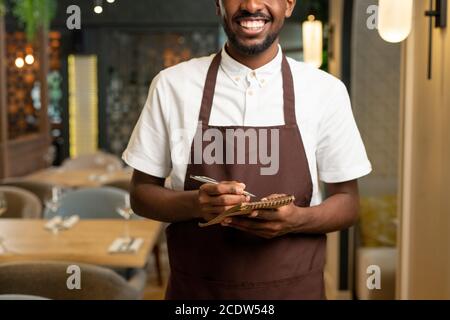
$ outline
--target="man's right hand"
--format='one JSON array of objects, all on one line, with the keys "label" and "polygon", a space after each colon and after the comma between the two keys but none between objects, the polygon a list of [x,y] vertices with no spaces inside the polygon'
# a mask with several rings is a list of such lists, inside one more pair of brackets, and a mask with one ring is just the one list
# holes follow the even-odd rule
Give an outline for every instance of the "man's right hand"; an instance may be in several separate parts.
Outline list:
[{"label": "man's right hand", "polygon": [[250,197],[243,194],[246,185],[235,181],[226,181],[219,184],[204,184],[200,187],[198,195],[198,204],[200,209],[201,217],[207,221],[208,221],[214,218],[218,215],[233,207],[242,203],[250,201]]}]

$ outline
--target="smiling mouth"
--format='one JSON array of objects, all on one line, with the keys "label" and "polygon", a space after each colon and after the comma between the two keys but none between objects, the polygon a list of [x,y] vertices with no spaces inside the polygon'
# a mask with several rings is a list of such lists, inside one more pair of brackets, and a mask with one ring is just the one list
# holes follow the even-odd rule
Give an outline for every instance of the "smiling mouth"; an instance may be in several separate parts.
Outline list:
[{"label": "smiling mouth", "polygon": [[262,20],[264,19],[258,20],[248,20],[244,19],[239,21],[238,20],[238,24],[245,29],[253,31],[257,31],[262,29],[268,21],[269,20]]},{"label": "smiling mouth", "polygon": [[236,23],[244,30],[248,33],[253,35],[258,33],[263,30],[266,25],[267,24],[272,20],[270,19],[265,17],[259,16],[255,16],[257,17],[243,17],[236,19]]}]

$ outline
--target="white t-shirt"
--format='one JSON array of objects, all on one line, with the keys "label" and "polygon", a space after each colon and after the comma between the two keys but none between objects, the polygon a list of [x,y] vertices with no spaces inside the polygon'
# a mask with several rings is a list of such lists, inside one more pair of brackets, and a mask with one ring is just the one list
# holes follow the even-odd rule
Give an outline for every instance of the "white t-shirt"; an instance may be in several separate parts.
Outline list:
[{"label": "white t-shirt", "polygon": [[[197,127],[204,85],[208,69],[214,56],[193,59],[162,71],[155,78],[150,87],[149,96],[122,159],[130,166],[137,170],[156,177],[165,178],[170,176],[172,189],[180,191],[184,189],[184,181],[192,143]],[[372,169],[359,132],[355,122],[348,93],[344,84],[336,78],[311,66],[288,58],[294,80],[296,103],[296,117],[304,145],[313,183],[313,194],[311,205],[318,205],[322,200],[318,182],[335,183],[349,181],[369,174]],[[223,49],[209,125],[218,126],[275,126],[284,124],[282,75],[281,70],[282,53],[280,48],[277,57],[261,68],[252,70],[233,59]]]}]

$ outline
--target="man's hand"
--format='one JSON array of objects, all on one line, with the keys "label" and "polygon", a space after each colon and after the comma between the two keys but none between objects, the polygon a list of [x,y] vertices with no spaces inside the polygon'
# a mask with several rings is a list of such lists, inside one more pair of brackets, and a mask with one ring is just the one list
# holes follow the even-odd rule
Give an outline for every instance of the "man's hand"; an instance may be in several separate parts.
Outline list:
[{"label": "man's hand", "polygon": [[216,185],[214,184],[205,184],[200,187],[198,195],[198,204],[200,209],[201,217],[207,221],[209,221],[230,208],[241,203],[250,201],[250,197],[244,195],[243,193],[245,188],[244,184],[234,181],[226,181]]},{"label": "man's hand", "polygon": [[[300,222],[300,210],[302,209],[292,204],[278,208],[275,210],[263,210],[253,211],[247,218],[239,217],[227,218],[221,225],[232,227],[242,231],[250,233],[257,236],[269,239],[287,234],[296,231],[297,228]],[[266,198],[269,199],[285,195],[272,195]]]}]

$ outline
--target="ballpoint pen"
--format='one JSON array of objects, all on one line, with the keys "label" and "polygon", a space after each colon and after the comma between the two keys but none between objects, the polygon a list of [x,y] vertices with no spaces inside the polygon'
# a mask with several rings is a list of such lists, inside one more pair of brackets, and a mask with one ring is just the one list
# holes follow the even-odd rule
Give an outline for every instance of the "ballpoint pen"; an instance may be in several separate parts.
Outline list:
[{"label": "ballpoint pen", "polygon": [[[198,176],[190,175],[190,178],[197,181],[207,183],[215,184],[219,184],[219,182],[214,179],[208,177],[202,176]],[[255,195],[249,192],[245,191],[242,193],[247,196],[253,197],[257,197]]]}]

